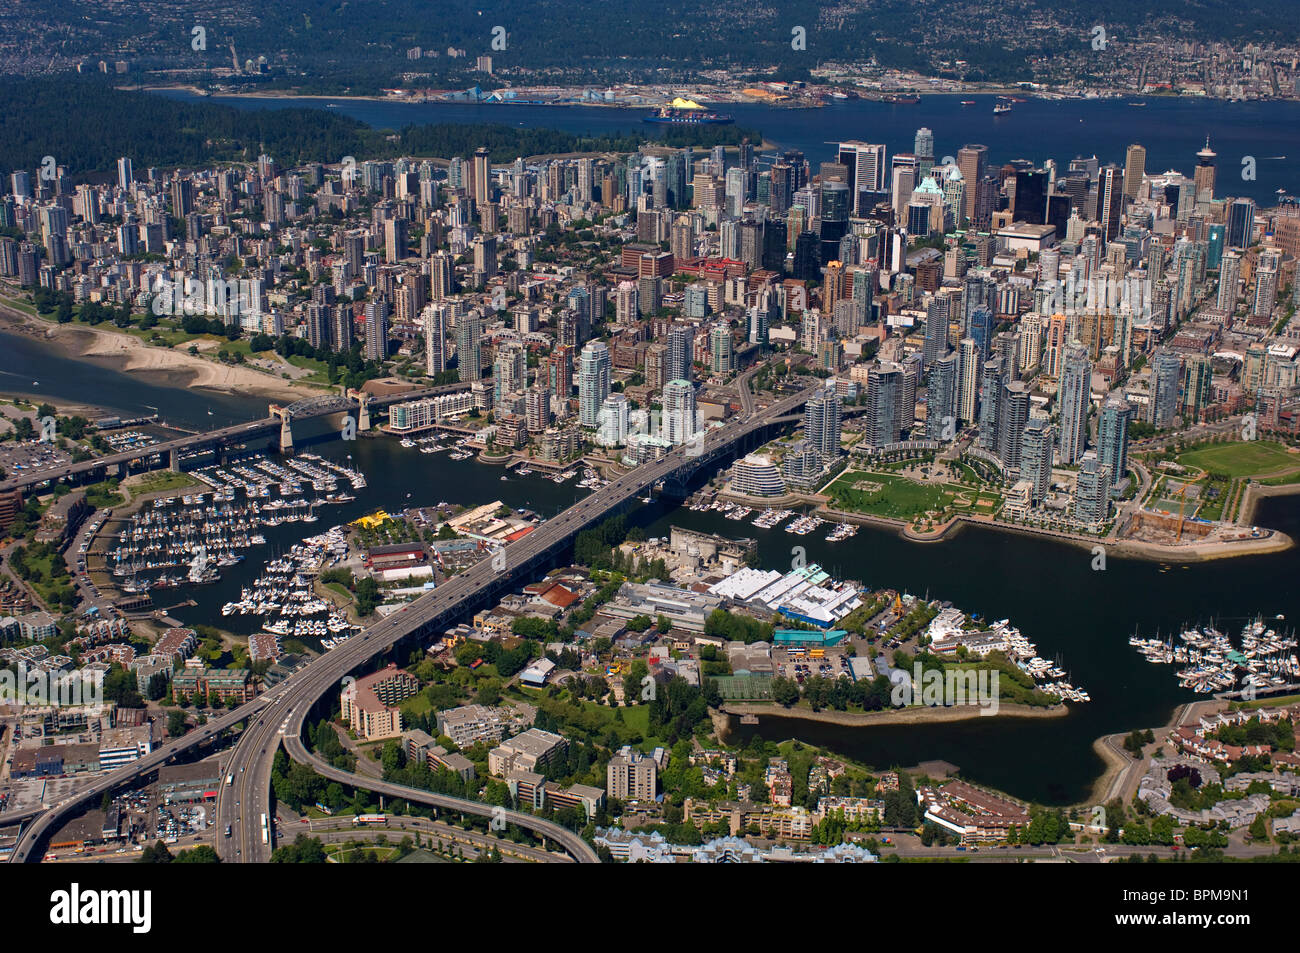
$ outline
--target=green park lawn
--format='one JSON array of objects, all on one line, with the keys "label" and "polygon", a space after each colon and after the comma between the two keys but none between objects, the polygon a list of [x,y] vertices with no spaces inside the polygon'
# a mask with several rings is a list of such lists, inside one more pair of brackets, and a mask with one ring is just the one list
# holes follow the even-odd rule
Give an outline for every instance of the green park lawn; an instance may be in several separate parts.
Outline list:
[{"label": "green park lawn", "polygon": [[[835,507],[843,510],[896,519],[915,520],[929,511],[938,511],[949,505],[972,512],[992,514],[997,510],[998,497],[996,493],[948,484],[922,484],[898,475],[872,472],[850,471],[840,476],[824,492],[832,498]],[[984,506],[976,505],[981,501],[986,502]]]},{"label": "green park lawn", "polygon": [[160,471],[146,475],[130,487],[133,496],[139,496],[150,493],[168,491],[197,485],[197,481],[187,474],[168,471]]},{"label": "green park lawn", "polygon": [[15,298],[7,296],[0,296],[0,301],[13,308],[24,312],[34,316],[37,315],[37,310],[33,304],[20,298]]},{"label": "green park lawn", "polygon": [[1186,452],[1178,457],[1178,463],[1217,473],[1222,473],[1234,478],[1250,476],[1268,476],[1277,474],[1300,466],[1300,454],[1292,454],[1279,444],[1268,441],[1248,441],[1214,445]]}]

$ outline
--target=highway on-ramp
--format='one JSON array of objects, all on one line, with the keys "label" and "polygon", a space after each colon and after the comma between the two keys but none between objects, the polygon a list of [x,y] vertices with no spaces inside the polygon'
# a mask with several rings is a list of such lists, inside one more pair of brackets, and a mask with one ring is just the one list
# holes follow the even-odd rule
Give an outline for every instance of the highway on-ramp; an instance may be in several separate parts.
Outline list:
[{"label": "highway on-ramp", "polygon": [[[776,402],[759,413],[743,413],[727,423],[604,486],[501,550],[502,559],[484,559],[439,587],[370,626],[253,700],[173,741],[132,764],[103,776],[35,819],[24,832],[11,857],[11,862],[39,861],[41,845],[61,821],[111,790],[140,778],[189,749],[243,720],[247,723],[226,770],[240,782],[221,785],[218,808],[218,849],[226,860],[255,862],[267,860],[273,843],[262,843],[261,814],[270,814],[270,777],[272,758],[281,741],[299,738],[307,711],[329,692],[340,690],[343,678],[413,635],[431,635],[446,627],[476,603],[512,587],[514,578],[527,569],[549,567],[549,557],[577,533],[666,478],[710,461],[803,403],[824,384],[818,383]],[[231,824],[232,837],[224,838],[225,824]],[[371,788],[382,782],[368,780],[361,786]]]}]

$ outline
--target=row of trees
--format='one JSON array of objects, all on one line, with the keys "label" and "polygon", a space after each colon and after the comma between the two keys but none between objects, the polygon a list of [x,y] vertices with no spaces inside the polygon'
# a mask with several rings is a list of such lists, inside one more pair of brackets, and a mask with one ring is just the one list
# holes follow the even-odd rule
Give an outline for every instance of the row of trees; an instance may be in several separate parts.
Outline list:
[{"label": "row of trees", "polygon": [[[814,711],[831,708],[842,712],[853,706],[868,711],[877,711],[892,707],[891,684],[885,676],[879,675],[869,681],[864,679],[854,681],[844,678],[808,677],[802,687],[802,697],[806,699]],[[773,700],[788,708],[798,703],[801,696],[801,687],[794,679],[778,676],[772,680]]]},{"label": "row of trees", "polygon": [[738,641],[748,644],[759,641],[771,641],[775,627],[770,623],[761,622],[745,615],[729,613],[721,609],[714,609],[706,619],[705,628],[706,635],[724,638],[729,641]]},{"label": "row of trees", "polygon": [[531,660],[537,651],[535,643],[524,641],[514,648],[505,648],[500,641],[493,640],[483,643],[467,641],[458,646],[455,651],[455,656],[459,665],[468,666],[478,659],[493,665],[501,676],[508,678],[522,670]]}]

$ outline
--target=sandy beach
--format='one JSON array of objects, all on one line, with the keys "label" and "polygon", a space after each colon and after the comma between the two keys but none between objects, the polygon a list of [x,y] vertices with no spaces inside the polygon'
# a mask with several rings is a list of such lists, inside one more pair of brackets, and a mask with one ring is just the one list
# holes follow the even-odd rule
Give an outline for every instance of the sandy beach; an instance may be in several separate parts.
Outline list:
[{"label": "sandy beach", "polygon": [[62,325],[39,319],[0,302],[0,329],[42,340],[70,357],[89,360],[125,373],[143,375],[153,382],[168,386],[206,389],[230,394],[263,396],[273,400],[289,401],[320,394],[320,389],[277,378],[248,367],[225,365],[189,354],[187,350],[152,346],[129,334],[72,324]]}]

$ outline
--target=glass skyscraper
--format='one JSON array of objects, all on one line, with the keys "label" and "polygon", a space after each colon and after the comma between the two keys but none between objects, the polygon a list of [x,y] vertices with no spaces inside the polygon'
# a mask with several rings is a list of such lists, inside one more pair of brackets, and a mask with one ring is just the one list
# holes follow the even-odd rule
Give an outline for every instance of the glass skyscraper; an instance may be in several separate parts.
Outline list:
[{"label": "glass skyscraper", "polygon": [[1090,395],[1091,366],[1085,349],[1076,342],[1067,347],[1063,365],[1058,393],[1061,427],[1059,460],[1063,464],[1072,465],[1082,458],[1086,444],[1087,430],[1087,419]]},{"label": "glass skyscraper", "polygon": [[1255,203],[1250,198],[1239,198],[1233,202],[1229,209],[1226,243],[1229,247],[1241,249],[1245,249],[1250,245],[1253,229],[1255,215]]},{"label": "glass skyscraper", "polygon": [[580,354],[578,377],[579,395],[579,421],[582,427],[593,428],[598,427],[601,408],[610,391],[611,358],[608,348],[602,341],[591,341],[586,344]]},{"label": "glass skyscraper", "polygon": [[1178,410],[1178,393],[1181,376],[1181,360],[1175,353],[1159,348],[1151,358],[1152,376],[1152,424],[1158,429],[1164,429],[1172,426]]},{"label": "glass skyscraper", "polygon": [[839,397],[830,391],[824,391],[813,396],[805,406],[805,437],[821,457],[824,463],[834,459],[840,453],[841,429],[841,403]]},{"label": "glass skyscraper", "polygon": [[1045,416],[1032,415],[1026,424],[1021,438],[1020,461],[1020,478],[1031,483],[1031,506],[1042,504],[1050,487],[1052,458],[1056,430]]},{"label": "glass skyscraper", "polygon": [[901,398],[903,370],[899,364],[892,362],[882,362],[871,368],[868,375],[867,394],[867,410],[865,418],[865,444],[878,448],[897,441],[899,436],[898,423],[899,418],[898,405]]},{"label": "glass skyscraper", "polygon": [[1132,415],[1132,406],[1118,396],[1114,396],[1105,401],[1100,412],[1098,426],[1098,457],[1109,470],[1112,490],[1124,481],[1127,475],[1128,425]]},{"label": "glass skyscraper", "polygon": [[956,435],[956,412],[958,377],[958,361],[956,352],[950,351],[930,364],[927,386],[926,438],[933,440],[944,440]]}]

